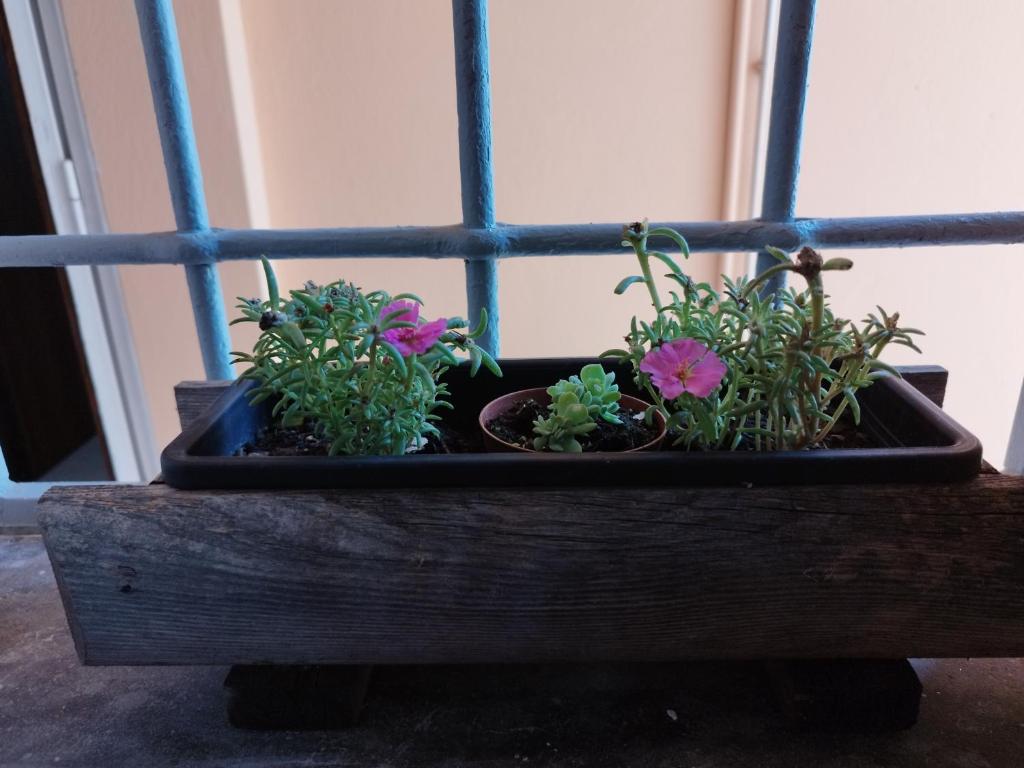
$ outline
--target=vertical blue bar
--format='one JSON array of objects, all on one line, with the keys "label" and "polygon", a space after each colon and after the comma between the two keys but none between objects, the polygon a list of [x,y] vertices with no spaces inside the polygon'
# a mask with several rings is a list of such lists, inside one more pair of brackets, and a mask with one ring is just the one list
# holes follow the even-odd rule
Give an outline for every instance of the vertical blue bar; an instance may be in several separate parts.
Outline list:
[{"label": "vertical blue bar", "polygon": [[[488,229],[495,227],[492,159],[487,0],[452,0],[454,36],[463,222],[466,227]],[[475,323],[481,309],[486,309],[489,319],[487,332],[479,341],[480,345],[496,356],[499,352],[499,321],[497,275],[497,260],[493,258],[485,260],[466,260],[465,265],[470,324]]]},{"label": "vertical blue bar", "polygon": [[[768,221],[791,221],[795,213],[804,112],[811,52],[815,4],[815,0],[782,0],[779,20],[777,48],[773,82],[769,134],[763,192],[761,218]],[[763,289],[765,293],[776,292],[784,286],[784,277],[780,274],[776,279],[769,281]],[[761,271],[777,262],[769,255],[763,252],[757,258],[757,272]]]},{"label": "vertical blue bar", "polygon": [[[192,123],[190,106],[171,0],[136,0],[136,8],[173,208],[179,231],[200,231],[210,229],[201,171]],[[230,363],[230,341],[216,263],[185,265],[186,273],[206,375],[211,379],[233,379]]]}]

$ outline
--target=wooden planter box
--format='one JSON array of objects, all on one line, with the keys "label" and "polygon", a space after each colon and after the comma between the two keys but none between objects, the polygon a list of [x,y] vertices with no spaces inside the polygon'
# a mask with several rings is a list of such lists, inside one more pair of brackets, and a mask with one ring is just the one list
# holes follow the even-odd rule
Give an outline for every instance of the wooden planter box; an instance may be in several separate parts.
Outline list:
[{"label": "wooden planter box", "polygon": [[[1024,655],[1024,481],[989,471],[967,482],[932,485],[907,484],[748,487],[474,488],[183,491],[163,485],[62,487],[51,490],[40,503],[44,535],[79,655],[85,664],[355,664],[748,658],[884,658]],[[183,389],[183,421],[216,390],[208,386]],[[944,377],[934,372],[910,378],[940,401]]]}]

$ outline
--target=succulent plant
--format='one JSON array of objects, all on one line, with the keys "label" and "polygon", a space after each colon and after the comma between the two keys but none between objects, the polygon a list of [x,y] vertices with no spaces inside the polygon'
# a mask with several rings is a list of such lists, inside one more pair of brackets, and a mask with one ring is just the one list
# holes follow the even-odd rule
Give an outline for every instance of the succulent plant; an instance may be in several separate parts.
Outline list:
[{"label": "succulent plant", "polygon": [[573,375],[566,379],[561,380],[546,390],[554,402],[564,393],[571,392],[576,395],[580,403],[586,407],[591,417],[595,420],[599,418],[610,424],[622,424],[618,416],[620,393],[615,381],[615,373],[606,373],[600,364],[588,364],[582,368],[579,375]]},{"label": "succulent plant", "polygon": [[583,452],[578,437],[594,430],[597,426],[588,409],[574,391],[568,390],[560,393],[549,405],[549,416],[537,419],[534,423],[534,449],[539,451],[548,450],[557,452],[576,453]]}]

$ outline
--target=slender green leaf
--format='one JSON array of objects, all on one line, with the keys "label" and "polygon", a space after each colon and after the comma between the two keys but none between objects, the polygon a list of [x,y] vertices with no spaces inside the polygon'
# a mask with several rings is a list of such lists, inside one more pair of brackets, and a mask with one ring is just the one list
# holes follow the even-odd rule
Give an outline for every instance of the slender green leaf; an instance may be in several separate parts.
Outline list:
[{"label": "slender green leaf", "polygon": [[849,406],[854,419],[855,424],[860,424],[861,414],[860,406],[855,393],[851,388],[845,388],[843,391],[843,397]]},{"label": "slender green leaf", "polygon": [[382,338],[378,338],[378,342],[379,346],[386,350],[390,359],[392,364],[394,365],[399,376],[404,379],[407,375],[408,370],[405,359],[402,354],[394,345]]},{"label": "slender green leaf", "polygon": [[689,258],[690,250],[687,242],[681,234],[670,228],[666,227],[660,227],[652,229],[648,232],[648,237],[657,236],[663,236],[672,240],[677,244],[685,258]]},{"label": "slender green leaf", "polygon": [[476,326],[471,330],[467,334],[469,338],[479,338],[485,332],[488,325],[488,314],[486,308],[482,307],[480,309],[480,315]]},{"label": "slender green leaf", "polygon": [[636,283],[645,281],[644,280],[643,276],[633,275],[622,279],[614,288],[614,292],[617,296],[623,294],[627,288]]},{"label": "slender green leaf", "polygon": [[275,311],[280,308],[280,300],[277,279],[271,264],[265,256],[261,256],[261,260],[268,288],[270,309]]},{"label": "slender green leaf", "polygon": [[648,251],[649,255],[654,257],[666,264],[673,274],[681,275],[683,274],[682,270],[676,262],[670,256],[665,253],[657,251]]}]

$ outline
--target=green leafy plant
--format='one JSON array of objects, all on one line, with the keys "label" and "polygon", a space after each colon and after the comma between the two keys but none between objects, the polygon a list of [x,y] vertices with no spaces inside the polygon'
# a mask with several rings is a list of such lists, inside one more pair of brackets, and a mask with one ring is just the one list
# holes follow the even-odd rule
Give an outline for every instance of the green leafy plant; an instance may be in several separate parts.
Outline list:
[{"label": "green leafy plant", "polygon": [[573,375],[566,379],[561,380],[547,390],[553,402],[566,392],[573,392],[580,403],[586,407],[591,418],[595,420],[599,418],[610,424],[621,424],[618,416],[620,393],[615,381],[615,373],[606,373],[600,364],[588,364],[582,368],[579,375]]},{"label": "green leafy plant", "polygon": [[561,380],[546,390],[552,400],[548,407],[549,415],[534,421],[534,450],[550,450],[560,452],[582,452],[582,446],[577,438],[597,428],[597,418],[614,425],[622,423],[618,416],[620,393],[613,373],[606,373],[600,364],[588,364],[581,369],[580,374]]},{"label": "green leafy plant", "polygon": [[[631,360],[637,385],[649,394],[654,408],[665,414],[676,445],[704,449],[749,447],[758,450],[800,449],[822,444],[848,409],[857,423],[861,413],[856,394],[880,376],[899,374],[879,358],[889,344],[904,345],[919,351],[911,337],[923,332],[899,326],[899,314],[871,314],[858,326],[831,313],[822,281],[823,272],[849,270],[853,263],[844,257],[824,260],[812,248],[802,248],[794,261],[781,249],[767,249],[779,262],[752,279],[725,280],[724,296],[707,283],[695,284],[668,253],[649,249],[648,240],[663,236],[678,245],[685,259],[690,253],[681,234],[665,227],[649,229],[645,221],[625,226],[623,245],[633,248],[642,274],[626,277],[614,290],[619,295],[635,283],[646,286],[655,312],[650,322],[632,319],[625,349],[608,350],[604,355]],[[757,290],[774,275],[788,271],[804,278],[805,288],[790,287],[776,294],[762,295]],[[672,288],[664,295],[650,268],[655,261],[665,265]]]},{"label": "green leafy plant", "polygon": [[487,317],[483,310],[477,326],[469,331],[463,318],[424,320],[419,317],[420,298],[408,293],[391,296],[382,290],[365,293],[344,279],[322,286],[308,281],[302,290],[291,290],[287,299],[280,295],[276,277],[268,260],[262,259],[270,295],[267,301],[240,298],[241,317],[233,322],[256,322],[262,331],[251,353],[235,352],[235,362],[250,365],[241,377],[257,382],[251,393],[252,405],[272,398],[275,421],[284,428],[306,426],[328,443],[330,455],[398,455],[423,448],[429,435],[437,434],[438,408],[451,408],[441,376],[452,365],[460,364],[456,352],[467,354],[472,376],[483,366],[499,377],[502,373],[493,358],[473,341],[486,330]]},{"label": "green leafy plant", "polygon": [[563,391],[549,406],[549,416],[538,418],[534,423],[534,449],[538,451],[549,450],[557,452],[578,453],[583,451],[578,437],[592,431],[597,427],[586,406],[582,404],[574,391]]}]

